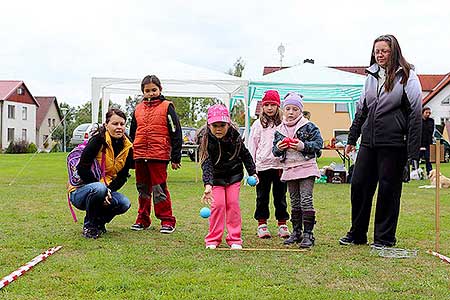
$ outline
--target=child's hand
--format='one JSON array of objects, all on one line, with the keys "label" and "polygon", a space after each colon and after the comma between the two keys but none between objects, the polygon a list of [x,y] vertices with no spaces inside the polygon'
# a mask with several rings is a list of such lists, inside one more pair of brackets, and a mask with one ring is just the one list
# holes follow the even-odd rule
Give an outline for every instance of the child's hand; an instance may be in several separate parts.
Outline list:
[{"label": "child's hand", "polygon": [[172,161],[171,166],[173,170],[176,170],[181,168],[181,163],[173,163]]},{"label": "child's hand", "polygon": [[202,201],[204,204],[211,205],[214,199],[212,193],[212,186],[208,184],[206,185],[205,186],[205,190],[202,197]]},{"label": "child's hand", "polygon": [[283,141],[279,141],[276,145],[278,149],[284,151],[282,150],[286,150],[289,146],[288,143],[287,143],[282,140]]},{"label": "child's hand", "polygon": [[290,144],[290,148],[297,151],[300,151],[304,149],[304,143],[298,139],[297,140],[296,138],[292,140]]},{"label": "child's hand", "polygon": [[251,175],[256,179],[256,185],[260,184],[259,183],[259,179],[257,175],[258,174],[253,174],[255,175]]}]

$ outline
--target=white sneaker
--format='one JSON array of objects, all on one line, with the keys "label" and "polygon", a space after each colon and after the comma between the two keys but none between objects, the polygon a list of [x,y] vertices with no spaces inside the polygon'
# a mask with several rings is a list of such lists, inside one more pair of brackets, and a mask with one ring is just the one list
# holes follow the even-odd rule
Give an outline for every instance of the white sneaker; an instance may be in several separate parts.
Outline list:
[{"label": "white sneaker", "polygon": [[240,250],[242,249],[242,245],[238,244],[233,244],[229,247],[233,250]]},{"label": "white sneaker", "polygon": [[257,233],[258,237],[263,239],[270,238],[271,238],[271,235],[269,230],[267,224],[260,224],[257,229]]},{"label": "white sneaker", "polygon": [[211,249],[212,250],[217,248],[217,246],[213,244],[208,244],[210,245],[206,245],[206,249]]},{"label": "white sneaker", "polygon": [[278,229],[278,236],[282,238],[286,238],[290,236],[290,232],[287,225],[280,225]]}]

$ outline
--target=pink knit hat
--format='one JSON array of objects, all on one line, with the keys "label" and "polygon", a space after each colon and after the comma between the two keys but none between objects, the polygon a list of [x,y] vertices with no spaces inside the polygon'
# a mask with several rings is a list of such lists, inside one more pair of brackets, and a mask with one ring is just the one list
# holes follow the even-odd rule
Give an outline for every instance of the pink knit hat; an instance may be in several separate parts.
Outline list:
[{"label": "pink knit hat", "polygon": [[224,105],[220,104],[215,104],[208,109],[207,116],[207,123],[208,125],[216,122],[220,122],[231,123],[230,116],[228,110]]},{"label": "pink knit hat", "polygon": [[275,104],[279,106],[280,106],[280,98],[279,93],[275,90],[267,90],[264,95],[262,99],[262,105],[269,104]]}]

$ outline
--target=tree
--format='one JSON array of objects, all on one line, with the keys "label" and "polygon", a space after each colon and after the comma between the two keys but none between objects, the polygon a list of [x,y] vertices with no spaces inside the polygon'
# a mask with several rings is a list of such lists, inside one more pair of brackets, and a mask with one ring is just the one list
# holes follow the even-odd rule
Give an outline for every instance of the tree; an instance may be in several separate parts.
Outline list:
[{"label": "tree", "polygon": [[[245,125],[245,106],[243,101],[236,101],[233,106],[232,110],[230,113],[232,118],[234,122],[241,126]],[[243,57],[239,57],[233,65],[234,69],[229,69],[227,73],[238,77],[242,77],[243,72],[245,68],[245,61],[241,58]]]},{"label": "tree", "polygon": [[233,65],[234,69],[232,69],[230,68],[227,72],[228,74],[233,75],[238,77],[242,77],[243,72],[245,68],[245,61],[241,58],[243,57],[239,57]]}]

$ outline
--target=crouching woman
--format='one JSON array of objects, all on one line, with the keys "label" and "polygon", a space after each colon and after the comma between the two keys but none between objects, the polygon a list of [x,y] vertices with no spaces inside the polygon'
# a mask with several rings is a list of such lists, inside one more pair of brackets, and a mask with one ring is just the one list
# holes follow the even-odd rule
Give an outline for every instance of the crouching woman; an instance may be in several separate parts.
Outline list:
[{"label": "crouching woman", "polygon": [[[96,133],[93,134],[82,153],[77,168],[78,174],[85,185],[77,187],[72,186],[68,184],[69,199],[76,208],[86,211],[83,228],[83,237],[97,239],[102,233],[106,233],[106,229],[105,224],[108,223],[117,215],[125,213],[131,206],[129,199],[117,191],[125,184],[129,175],[129,170],[133,163],[132,144],[125,134],[126,115],[120,109],[112,108],[106,113],[106,121],[104,125],[99,127]],[[103,174],[102,178],[97,179],[91,168],[95,159],[101,164]]]}]

